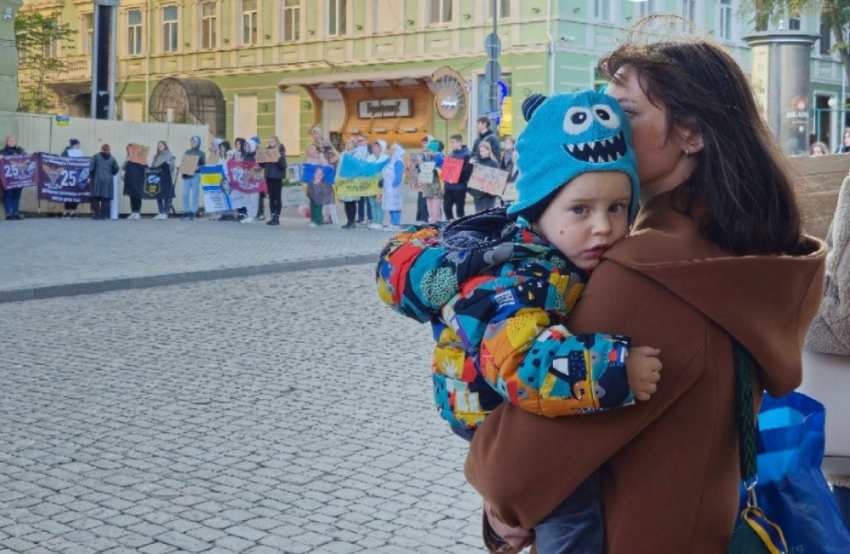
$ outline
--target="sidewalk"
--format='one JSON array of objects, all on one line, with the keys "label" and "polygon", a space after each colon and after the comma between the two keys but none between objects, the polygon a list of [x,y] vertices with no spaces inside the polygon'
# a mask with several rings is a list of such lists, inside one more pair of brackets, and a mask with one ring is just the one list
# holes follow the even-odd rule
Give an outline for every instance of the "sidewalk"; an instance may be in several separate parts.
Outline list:
[{"label": "sidewalk", "polygon": [[[22,222],[0,221],[0,303],[168,285],[198,281],[333,267],[373,262],[390,233],[364,229],[342,230],[345,215],[340,204],[337,210],[343,222],[311,229],[295,209],[285,210],[280,227],[268,226],[263,222],[248,224],[204,220],[182,221],[173,219],[166,221],[144,220],[92,221],[88,219],[30,218]],[[412,224],[415,214],[415,202],[404,206],[402,222]]]}]

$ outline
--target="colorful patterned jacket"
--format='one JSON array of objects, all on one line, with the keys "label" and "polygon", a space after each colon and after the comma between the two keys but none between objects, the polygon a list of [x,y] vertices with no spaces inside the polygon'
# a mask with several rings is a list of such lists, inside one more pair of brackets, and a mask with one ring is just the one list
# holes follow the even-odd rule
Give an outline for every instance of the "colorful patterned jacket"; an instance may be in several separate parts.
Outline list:
[{"label": "colorful patterned jacket", "polygon": [[419,322],[431,322],[437,343],[432,364],[435,398],[440,415],[458,430],[474,430],[504,399],[533,413],[551,417],[611,409],[633,403],[625,368],[629,339],[605,334],[571,335],[564,324],[583,289],[587,275],[531,229],[525,219],[511,220],[501,208],[455,221],[444,228],[433,225],[409,228],[389,241],[382,250],[376,276],[380,298],[393,309]]}]

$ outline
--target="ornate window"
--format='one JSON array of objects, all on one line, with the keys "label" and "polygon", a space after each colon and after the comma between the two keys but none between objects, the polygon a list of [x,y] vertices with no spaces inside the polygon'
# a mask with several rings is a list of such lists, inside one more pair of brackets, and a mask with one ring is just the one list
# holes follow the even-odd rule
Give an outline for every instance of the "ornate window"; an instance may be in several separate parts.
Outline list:
[{"label": "ornate window", "polygon": [[178,51],[179,40],[178,13],[178,9],[176,5],[164,6],[162,12],[163,36],[162,51],[168,53]]}]

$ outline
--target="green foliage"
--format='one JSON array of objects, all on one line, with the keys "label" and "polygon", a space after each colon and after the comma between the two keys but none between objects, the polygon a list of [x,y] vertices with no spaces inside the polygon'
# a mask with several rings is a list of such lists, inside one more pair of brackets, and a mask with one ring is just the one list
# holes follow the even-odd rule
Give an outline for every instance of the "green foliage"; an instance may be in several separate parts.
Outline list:
[{"label": "green foliage", "polygon": [[765,30],[770,22],[775,23],[779,20],[806,14],[821,14],[821,23],[829,28],[832,39],[832,51],[838,53],[847,75],[850,81],[850,41],[848,41],[848,32],[850,32],[850,0],[745,0],[741,10],[750,14],[757,30]]},{"label": "green foliage", "polygon": [[19,54],[18,77],[18,85],[20,94],[19,111],[44,113],[54,106],[54,95],[46,85],[50,77],[65,71],[67,67],[60,54],[58,45],[74,36],[76,31],[71,30],[69,24],[61,22],[61,14],[57,12],[49,15],[45,15],[32,11],[18,11],[14,24],[17,50]]}]

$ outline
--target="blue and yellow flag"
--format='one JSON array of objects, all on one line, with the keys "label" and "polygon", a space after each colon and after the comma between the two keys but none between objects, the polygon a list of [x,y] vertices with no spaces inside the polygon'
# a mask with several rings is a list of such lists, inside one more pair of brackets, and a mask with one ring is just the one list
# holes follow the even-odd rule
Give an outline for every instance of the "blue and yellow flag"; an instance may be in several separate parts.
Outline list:
[{"label": "blue and yellow flag", "polygon": [[343,154],[338,167],[338,173],[340,178],[350,179],[357,178],[370,178],[379,176],[384,167],[389,163],[389,159],[379,162],[370,162],[358,159],[347,154]]}]

